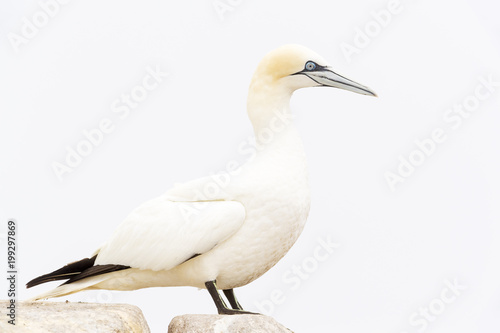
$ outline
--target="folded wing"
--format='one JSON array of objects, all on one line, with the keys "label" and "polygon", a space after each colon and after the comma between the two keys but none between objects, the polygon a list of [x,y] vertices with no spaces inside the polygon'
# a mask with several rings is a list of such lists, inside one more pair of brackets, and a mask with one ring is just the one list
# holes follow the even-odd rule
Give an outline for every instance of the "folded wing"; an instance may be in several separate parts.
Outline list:
[{"label": "folded wing", "polygon": [[205,253],[234,234],[245,221],[245,207],[237,201],[226,201],[222,200],[212,201],[185,202],[168,200],[166,196],[162,196],[144,203],[132,212],[115,231],[111,238],[101,248],[98,253],[95,264],[100,265],[112,264],[117,265],[125,265],[134,268],[156,270],[168,270],[197,255]]}]

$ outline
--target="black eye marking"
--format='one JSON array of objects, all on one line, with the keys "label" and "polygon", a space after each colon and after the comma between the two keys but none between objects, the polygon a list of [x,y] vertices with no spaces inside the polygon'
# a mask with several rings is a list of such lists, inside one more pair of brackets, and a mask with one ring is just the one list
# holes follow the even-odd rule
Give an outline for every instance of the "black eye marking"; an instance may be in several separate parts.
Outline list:
[{"label": "black eye marking", "polygon": [[301,75],[299,74],[306,75],[310,72],[315,72],[327,71],[328,69],[328,67],[326,66],[322,66],[318,64],[313,61],[310,60],[306,62],[304,66],[304,69],[298,72],[289,75]]}]

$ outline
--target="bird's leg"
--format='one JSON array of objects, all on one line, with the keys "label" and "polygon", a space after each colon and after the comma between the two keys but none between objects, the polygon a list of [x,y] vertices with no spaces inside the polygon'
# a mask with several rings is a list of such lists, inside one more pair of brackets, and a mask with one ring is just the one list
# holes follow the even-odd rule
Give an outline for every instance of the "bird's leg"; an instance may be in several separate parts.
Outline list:
[{"label": "bird's leg", "polygon": [[215,280],[213,281],[209,281],[205,283],[205,285],[213,300],[216,306],[219,313],[220,315],[226,308],[227,310],[227,306],[224,301],[220,296],[218,292],[216,287]]},{"label": "bird's leg", "polygon": [[[249,312],[238,309],[229,309],[222,298],[221,297],[217,290],[216,282],[214,279],[213,281],[209,281],[205,283],[205,285],[213,300],[217,308],[219,314],[231,315],[236,314],[257,314],[255,313]],[[233,300],[230,300],[231,304],[233,304]],[[235,298],[234,298],[234,302],[235,300],[237,305],[238,304]],[[233,296],[234,297],[234,293]]]},{"label": "bird's leg", "polygon": [[233,289],[225,289],[223,291],[226,297],[231,305],[233,309],[243,310],[242,306],[240,304],[236,298],[235,294]]}]

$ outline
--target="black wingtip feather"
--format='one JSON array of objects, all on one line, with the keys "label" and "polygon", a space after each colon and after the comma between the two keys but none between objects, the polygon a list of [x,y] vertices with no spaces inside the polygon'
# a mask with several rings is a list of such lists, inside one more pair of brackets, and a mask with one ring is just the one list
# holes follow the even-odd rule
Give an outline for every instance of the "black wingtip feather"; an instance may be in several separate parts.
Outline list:
[{"label": "black wingtip feather", "polygon": [[96,265],[94,266],[97,255],[96,255],[91,258],[87,258],[68,264],[57,270],[47,274],[43,275],[32,280],[27,283],[26,286],[28,288],[51,281],[62,280],[69,280],[62,284],[68,284],[90,277],[121,270],[130,268],[130,266],[110,264],[100,265]]},{"label": "black wingtip feather", "polygon": [[130,266],[110,264],[105,264],[107,265],[99,265],[93,266],[85,270],[79,274],[73,276],[69,278],[69,280],[62,284],[68,284],[90,277],[104,274],[131,268]]},{"label": "black wingtip feather", "polygon": [[87,258],[68,264],[61,268],[52,272],[38,277],[28,282],[26,285],[27,289],[37,285],[52,281],[68,279],[72,277],[81,273],[94,265],[97,255],[96,255],[91,258]]}]

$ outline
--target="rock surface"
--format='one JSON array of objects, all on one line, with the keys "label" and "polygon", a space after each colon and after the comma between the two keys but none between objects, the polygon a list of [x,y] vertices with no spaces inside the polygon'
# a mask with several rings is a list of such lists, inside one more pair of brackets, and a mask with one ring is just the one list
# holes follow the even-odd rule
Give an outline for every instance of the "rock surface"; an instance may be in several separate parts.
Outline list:
[{"label": "rock surface", "polygon": [[8,303],[8,301],[0,301],[0,332],[45,333],[66,333],[70,332],[74,333],[87,332],[97,333],[122,332],[149,333],[150,331],[146,321],[140,309],[136,306],[125,304],[74,303],[50,302],[16,302],[16,326],[12,325],[7,322],[10,318],[6,315]]},{"label": "rock surface", "polygon": [[169,324],[168,333],[255,333],[294,333],[286,328],[270,317],[262,315],[203,315],[189,314],[175,317]]}]

